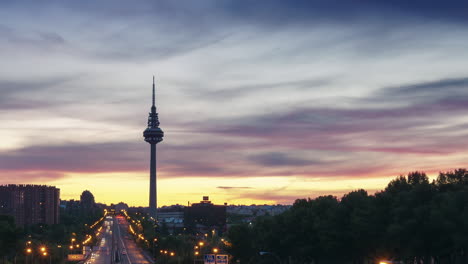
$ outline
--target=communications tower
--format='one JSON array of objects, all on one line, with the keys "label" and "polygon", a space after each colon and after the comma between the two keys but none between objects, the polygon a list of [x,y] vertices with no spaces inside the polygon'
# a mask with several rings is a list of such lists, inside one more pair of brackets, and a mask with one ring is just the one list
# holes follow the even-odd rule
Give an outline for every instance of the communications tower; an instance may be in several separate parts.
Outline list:
[{"label": "communications tower", "polygon": [[150,181],[149,204],[149,212],[150,216],[157,220],[157,197],[156,174],[156,144],[163,140],[164,132],[159,128],[160,122],[159,123],[158,113],[156,112],[155,99],[155,81],[153,75],[153,84],[152,88],[153,90],[151,111],[148,118],[148,124],[147,128],[143,131],[144,140],[149,143],[151,147],[150,164]]}]

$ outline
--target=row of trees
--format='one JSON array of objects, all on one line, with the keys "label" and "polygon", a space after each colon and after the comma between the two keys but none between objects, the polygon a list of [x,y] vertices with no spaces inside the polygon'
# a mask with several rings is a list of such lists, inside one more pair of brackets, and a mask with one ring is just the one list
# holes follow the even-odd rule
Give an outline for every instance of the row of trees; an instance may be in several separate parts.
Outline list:
[{"label": "row of trees", "polygon": [[[298,199],[290,209],[281,215],[258,218],[253,224],[243,224],[232,227],[227,235],[232,245],[228,250],[234,257],[244,263],[274,263],[274,254],[282,260],[297,263],[379,263],[382,259],[398,261],[402,263],[468,263],[468,173],[465,168],[439,174],[437,179],[431,182],[424,172],[413,172],[406,176],[401,176],[391,181],[383,191],[370,195],[364,190],[353,191],[338,199],[333,196],[322,196],[315,199]],[[273,253],[263,256],[258,255],[260,251]]]}]

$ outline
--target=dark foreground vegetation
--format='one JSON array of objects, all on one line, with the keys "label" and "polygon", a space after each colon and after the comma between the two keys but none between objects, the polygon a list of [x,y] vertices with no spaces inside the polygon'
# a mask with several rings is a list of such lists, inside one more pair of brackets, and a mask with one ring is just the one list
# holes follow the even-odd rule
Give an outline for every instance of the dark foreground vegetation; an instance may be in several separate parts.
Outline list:
[{"label": "dark foreground vegetation", "polygon": [[[383,260],[392,260],[396,263],[441,264],[445,263],[456,264],[468,263],[468,172],[465,168],[440,174],[436,180],[431,183],[425,173],[415,172],[393,179],[384,190],[370,196],[364,189],[351,192],[338,199],[333,196],[324,196],[313,199],[300,199],[295,202],[291,209],[280,215],[258,218],[254,223],[234,226],[229,230],[229,240],[232,245],[228,250],[234,257],[244,263],[276,263],[280,260],[284,263],[313,263],[317,264],[342,263],[378,263]],[[260,256],[261,251],[271,253]]]},{"label": "dark foreground vegetation", "polygon": [[[96,221],[103,215],[102,210],[95,208],[88,210],[80,210],[72,211],[61,209],[60,214],[60,224],[54,225],[36,224],[25,228],[16,226],[13,217],[4,215],[0,215],[0,264],[21,263],[65,263],[66,255],[74,252],[69,250],[70,238],[74,237],[78,241],[83,241],[86,235],[95,232],[87,225]],[[40,250],[43,246],[46,249],[47,257],[42,256]],[[27,248],[31,249],[31,253],[26,252]]]}]

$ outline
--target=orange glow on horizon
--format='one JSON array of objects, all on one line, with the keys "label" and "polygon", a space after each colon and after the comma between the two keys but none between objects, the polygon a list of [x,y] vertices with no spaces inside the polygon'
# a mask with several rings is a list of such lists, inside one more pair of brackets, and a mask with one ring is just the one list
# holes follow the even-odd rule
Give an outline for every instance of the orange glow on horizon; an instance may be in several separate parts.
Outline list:
[{"label": "orange glow on horizon", "polygon": [[[331,177],[313,178],[300,176],[280,177],[254,177],[236,178],[198,177],[176,178],[158,178],[158,206],[179,204],[184,205],[201,201],[203,196],[209,196],[211,201],[215,204],[287,204],[291,204],[297,199],[305,198],[331,194],[339,197],[353,190],[364,189],[371,193],[384,189],[390,180],[394,179],[398,175],[376,178],[369,177],[363,178],[342,178]],[[145,173],[71,173],[62,178],[45,182],[32,182],[32,184],[48,184],[60,188],[61,200],[67,200],[72,199],[79,200],[82,191],[89,190],[93,193],[96,201],[107,204],[124,202],[131,206],[148,206],[149,175]],[[431,178],[435,178],[437,174],[427,174]]]}]

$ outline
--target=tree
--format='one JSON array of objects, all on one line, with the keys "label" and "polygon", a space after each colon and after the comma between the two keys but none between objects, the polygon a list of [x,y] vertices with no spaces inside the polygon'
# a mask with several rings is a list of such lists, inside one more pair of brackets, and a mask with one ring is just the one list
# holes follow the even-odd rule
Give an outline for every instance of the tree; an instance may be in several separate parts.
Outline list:
[{"label": "tree", "polygon": [[19,233],[14,222],[14,218],[12,216],[4,215],[0,215],[0,256],[4,258],[10,257],[16,254],[15,253],[16,245]]},{"label": "tree", "polygon": [[229,237],[232,244],[229,250],[237,259],[241,259],[243,263],[258,263],[270,261],[272,259],[261,259],[257,257],[259,251],[267,251],[278,255],[283,261],[290,259],[295,263],[351,263],[355,264],[374,263],[383,259],[400,260],[407,264],[419,263],[454,264],[468,263],[468,174],[466,169],[459,169],[448,172],[441,172],[436,180],[431,183],[424,172],[412,172],[405,176],[400,176],[392,180],[383,191],[370,195],[364,190],[356,190],[344,195],[340,200],[332,196],[323,196],[313,199],[297,199],[290,209],[279,215],[259,217],[255,219],[251,225],[244,224],[231,227]]}]

